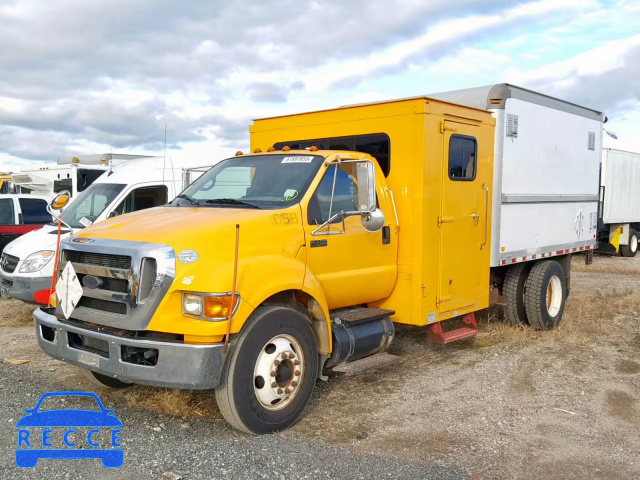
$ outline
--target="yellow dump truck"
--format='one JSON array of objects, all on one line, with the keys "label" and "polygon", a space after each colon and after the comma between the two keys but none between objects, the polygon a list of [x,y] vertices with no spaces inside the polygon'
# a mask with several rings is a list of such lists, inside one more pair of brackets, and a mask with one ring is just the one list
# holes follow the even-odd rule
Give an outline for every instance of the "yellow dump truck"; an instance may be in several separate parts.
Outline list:
[{"label": "yellow dump truck", "polygon": [[[526,269],[529,285],[513,304],[526,310],[520,320],[537,328],[551,328],[560,321],[568,289],[570,249],[554,252],[558,259],[549,261],[541,252],[529,260],[490,265],[496,126],[496,112],[421,97],[254,121],[251,131],[251,154],[239,154],[218,163],[167,205],[101,222],[62,242],[54,307],[38,309],[34,314],[39,345],[47,354],[85,369],[92,379],[115,389],[132,383],[194,389],[213,389],[222,414],[236,428],[255,434],[284,430],[300,419],[318,378],[326,380],[323,370],[373,358],[386,351],[394,338],[394,323],[424,326],[430,340],[442,343],[475,335],[475,312],[495,303],[509,303],[505,290],[516,289]],[[442,329],[442,320],[459,321],[458,329]],[[583,247],[595,242],[582,239]]]}]

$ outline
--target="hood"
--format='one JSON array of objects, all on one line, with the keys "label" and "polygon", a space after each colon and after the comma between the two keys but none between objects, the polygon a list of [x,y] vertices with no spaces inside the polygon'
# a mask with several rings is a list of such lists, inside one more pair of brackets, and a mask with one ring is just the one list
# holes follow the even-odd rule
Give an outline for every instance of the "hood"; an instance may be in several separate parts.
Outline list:
[{"label": "hood", "polygon": [[196,250],[200,256],[216,262],[233,256],[235,241],[235,226],[240,224],[240,252],[243,258],[260,255],[276,254],[294,257],[304,243],[304,232],[302,227],[300,205],[294,205],[282,210],[267,210],[238,208],[184,207],[157,207],[110,219],[91,226],[77,233],[74,237],[83,237],[153,243],[168,245],[173,248],[176,255],[183,250]]},{"label": "hood", "polygon": [[[41,228],[22,235],[8,244],[4,249],[4,253],[18,257],[21,261],[34,252],[45,250],[55,250],[57,239],[57,226],[46,225]],[[67,238],[70,235],[63,233],[61,239]],[[63,226],[63,231],[68,229]]]}]

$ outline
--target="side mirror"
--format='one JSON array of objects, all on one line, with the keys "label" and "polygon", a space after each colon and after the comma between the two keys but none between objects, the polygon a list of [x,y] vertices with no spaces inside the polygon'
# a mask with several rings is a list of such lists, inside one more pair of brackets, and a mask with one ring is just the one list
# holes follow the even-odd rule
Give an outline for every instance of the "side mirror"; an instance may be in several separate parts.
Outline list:
[{"label": "side mirror", "polygon": [[361,217],[362,224],[365,230],[369,232],[376,232],[381,230],[385,223],[385,215],[380,209],[376,208],[371,212],[362,212]]},{"label": "side mirror", "polygon": [[375,175],[375,170],[372,162],[360,162],[356,164],[356,177],[358,189],[358,204],[359,212],[362,214],[373,212],[376,208]]},{"label": "side mirror", "polygon": [[51,201],[50,206],[52,210],[60,210],[68,204],[70,197],[70,192],[65,190],[61,192]]}]

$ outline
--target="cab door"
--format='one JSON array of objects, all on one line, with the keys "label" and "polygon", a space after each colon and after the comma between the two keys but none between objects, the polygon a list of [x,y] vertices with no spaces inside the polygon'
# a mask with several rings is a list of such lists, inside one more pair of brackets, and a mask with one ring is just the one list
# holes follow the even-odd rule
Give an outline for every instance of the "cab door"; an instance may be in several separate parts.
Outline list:
[{"label": "cab door", "polygon": [[323,289],[330,309],[338,308],[380,300],[388,297],[394,287],[397,275],[397,226],[392,207],[383,188],[384,180],[380,171],[376,166],[376,192],[378,206],[385,216],[384,228],[376,232],[365,231],[359,214],[336,220],[323,228],[318,228],[335,213],[358,210],[358,187],[355,173],[356,163],[333,164],[328,166],[319,184],[303,208],[307,266],[307,273],[316,277]]},{"label": "cab door", "polygon": [[482,307],[488,301],[489,281],[490,188],[492,180],[492,153],[479,142],[481,127],[457,122],[443,121],[441,125],[443,148],[442,190],[440,214],[438,220],[440,235],[440,252],[439,289],[437,298],[438,310],[442,312],[452,312],[453,316]]}]

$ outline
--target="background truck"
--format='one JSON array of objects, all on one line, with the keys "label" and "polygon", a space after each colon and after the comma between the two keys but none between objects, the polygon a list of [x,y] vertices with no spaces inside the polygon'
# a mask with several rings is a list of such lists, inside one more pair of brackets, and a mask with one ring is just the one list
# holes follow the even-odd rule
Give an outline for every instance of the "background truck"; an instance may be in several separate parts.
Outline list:
[{"label": "background truck", "polygon": [[[66,238],[73,232],[77,232],[94,223],[116,216],[164,204],[177,195],[186,185],[182,184],[182,169],[164,168],[163,159],[158,157],[145,157],[114,164],[89,187],[81,192],[66,208],[63,214],[62,238]],[[48,304],[51,279],[54,270],[53,257],[56,248],[58,227],[49,214],[44,211],[46,225],[39,229],[31,232],[8,244],[0,258],[0,286],[5,296],[31,303]],[[1,203],[5,196],[0,196]]]},{"label": "background truck", "polygon": [[69,191],[72,198],[86,189],[107,170],[110,166],[123,161],[146,157],[142,155],[116,154],[111,153],[107,154],[93,154],[77,156],[67,156],[59,157],[55,165],[29,169],[24,169],[11,175],[13,182],[21,193],[32,193],[44,195],[54,195],[64,190]]},{"label": "background truck", "polygon": [[600,207],[598,212],[599,240],[603,250],[612,250],[612,246],[619,250],[620,254],[625,257],[634,257],[638,249],[638,239],[640,228],[640,154],[607,148],[602,150],[602,159],[600,177]]},{"label": "background truck", "polygon": [[51,216],[47,211],[47,206],[53,196],[30,195],[24,194],[4,194],[0,196],[0,255],[7,244],[18,238],[18,237],[41,227],[45,224],[51,222]]},{"label": "background truck", "polygon": [[[49,355],[86,369],[95,380],[110,387],[125,387],[133,383],[182,388],[213,388],[222,414],[235,427],[254,434],[283,430],[299,420],[312,394],[316,378],[326,379],[322,370],[356,362],[381,362],[394,336],[394,322],[426,327],[427,340],[443,343],[476,335],[475,312],[507,297],[516,303],[509,319],[543,329],[559,324],[567,296],[571,253],[595,246],[595,229],[588,228],[590,215],[596,212],[598,155],[590,149],[589,137],[600,139],[602,114],[510,86],[495,97],[487,95],[481,109],[422,97],[257,120],[250,128],[252,154],[225,159],[195,181],[170,204],[95,224],[63,242],[57,273],[61,286],[55,308],[39,308],[34,314],[39,346]],[[517,137],[507,127],[506,111],[520,118]],[[508,292],[524,278],[525,291]],[[564,135],[557,134],[550,124],[562,124]],[[507,142],[516,150],[507,156]]]}]

